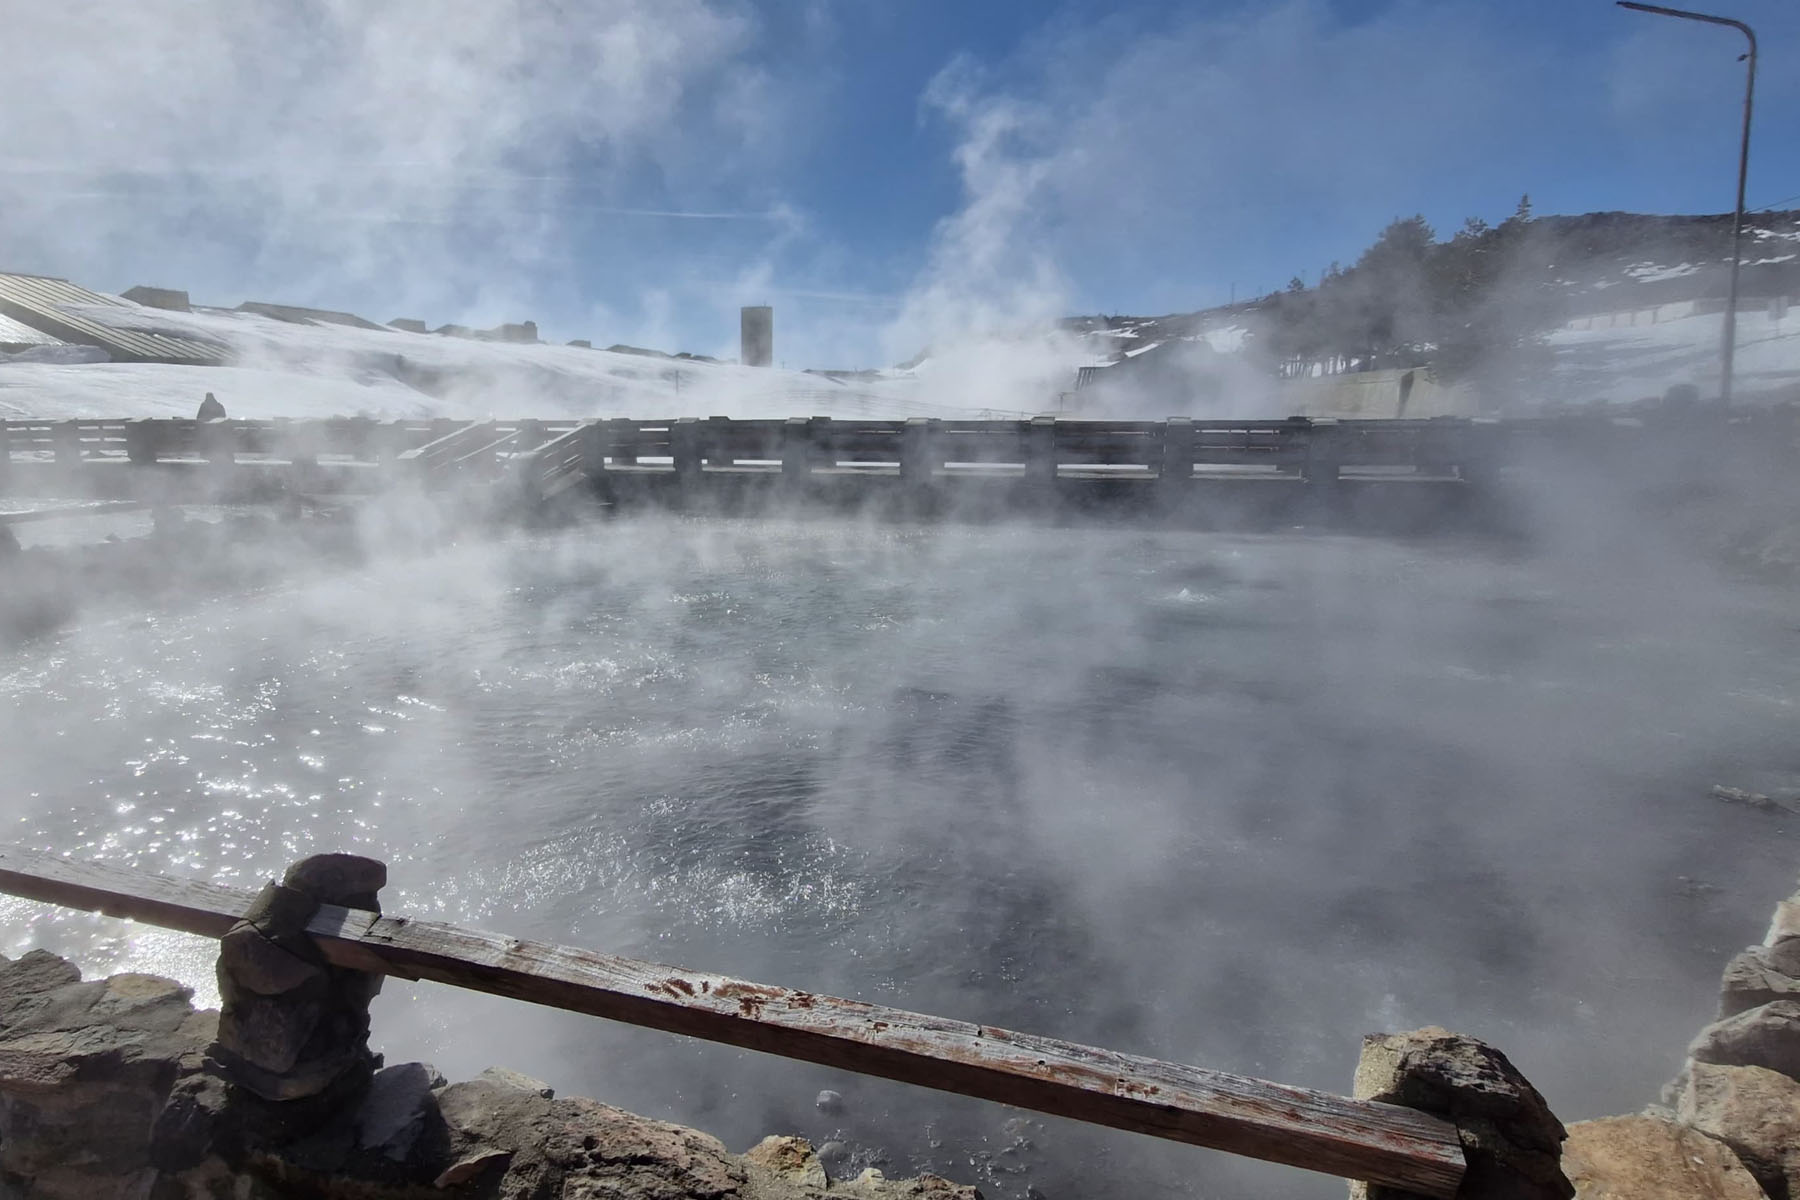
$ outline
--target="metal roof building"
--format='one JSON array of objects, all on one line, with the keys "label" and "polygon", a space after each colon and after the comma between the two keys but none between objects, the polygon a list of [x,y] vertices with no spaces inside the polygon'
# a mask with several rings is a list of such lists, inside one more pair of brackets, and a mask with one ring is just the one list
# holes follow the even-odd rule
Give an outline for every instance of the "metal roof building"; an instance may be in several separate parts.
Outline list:
[{"label": "metal roof building", "polygon": [[247,301],[238,306],[239,311],[252,313],[295,324],[331,324],[386,332],[386,327],[347,312],[265,302]]},{"label": "metal roof building", "polygon": [[0,314],[0,352],[13,352],[39,346],[67,344],[60,339]]},{"label": "metal roof building", "polygon": [[117,362],[151,362],[189,364],[216,364],[222,361],[222,349],[209,343],[146,330],[115,328],[79,311],[84,308],[111,307],[130,310],[138,307],[123,300],[99,294],[59,278],[17,274],[0,274],[0,316],[65,342],[100,347]]}]

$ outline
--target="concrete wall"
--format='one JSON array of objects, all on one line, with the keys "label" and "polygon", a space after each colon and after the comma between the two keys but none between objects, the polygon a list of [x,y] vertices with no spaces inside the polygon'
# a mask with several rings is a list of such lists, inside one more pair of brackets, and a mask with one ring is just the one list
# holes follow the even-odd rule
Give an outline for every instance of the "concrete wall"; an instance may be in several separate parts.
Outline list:
[{"label": "concrete wall", "polygon": [[1381,370],[1299,378],[1281,381],[1274,392],[1284,415],[1356,418],[1423,418],[1441,416],[1474,416],[1479,412],[1475,387],[1465,383],[1450,385],[1434,380],[1424,368]]}]

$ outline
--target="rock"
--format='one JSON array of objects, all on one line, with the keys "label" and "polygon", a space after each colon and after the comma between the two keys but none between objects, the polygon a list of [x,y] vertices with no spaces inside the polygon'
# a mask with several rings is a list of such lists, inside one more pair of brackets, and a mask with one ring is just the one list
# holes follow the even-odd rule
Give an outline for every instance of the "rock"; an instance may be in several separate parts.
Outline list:
[{"label": "rock", "polygon": [[292,865],[284,875],[283,885],[316,897],[320,902],[380,912],[376,893],[387,884],[387,869],[384,863],[367,857],[340,853],[328,853],[309,857]]},{"label": "rock", "polygon": [[[323,1002],[319,1000],[280,1002],[272,997],[258,997],[246,1002],[228,1003],[227,1013],[234,1018],[221,1024],[217,1045],[243,1064],[254,1067],[271,1076],[281,1076],[293,1072],[309,1041],[325,1015]],[[270,1084],[283,1094],[267,1095],[260,1087],[255,1090],[271,1099],[285,1099],[308,1093],[303,1089],[290,1093],[283,1084],[277,1082]]]},{"label": "rock", "polygon": [[818,1147],[818,1156],[822,1166],[829,1176],[841,1176],[849,1164],[850,1157],[848,1148],[845,1143],[837,1140],[829,1140]]},{"label": "rock", "polygon": [[504,1087],[535,1093],[545,1099],[553,1099],[555,1095],[554,1089],[542,1081],[510,1069],[497,1066],[491,1066],[478,1073],[476,1078]]},{"label": "rock", "polygon": [[227,1102],[227,1090],[223,1079],[211,1072],[197,1072],[178,1081],[154,1121],[151,1130],[150,1160],[158,1170],[172,1174],[188,1170],[201,1164],[213,1150]]},{"label": "rock", "polygon": [[[459,1159],[439,1174],[433,1181],[433,1186],[439,1189],[445,1189],[469,1182],[489,1171],[510,1163],[512,1156],[511,1151],[497,1150],[483,1150]],[[570,1195],[566,1190],[564,1196]]]},{"label": "rock", "polygon": [[583,1098],[554,1101],[562,1132],[546,1146],[555,1161],[568,1156],[570,1140],[580,1147],[582,1165],[571,1170],[562,1195],[567,1200],[577,1197],[666,1196],[703,1200],[737,1196],[746,1180],[745,1168],[716,1138],[692,1129],[645,1118]]},{"label": "rock", "polygon": [[1765,946],[1774,947],[1787,940],[1800,938],[1800,897],[1791,897],[1778,903],[1764,941]]},{"label": "rock", "polygon": [[436,1106],[432,1090],[444,1081],[434,1068],[418,1063],[405,1063],[388,1067],[375,1074],[355,1119],[358,1146],[377,1151],[388,1159],[398,1162],[407,1159]]},{"label": "rock", "polygon": [[1696,1130],[1664,1120],[1640,1116],[1621,1116],[1577,1123],[1568,1127],[1568,1139],[1563,1148],[1562,1167],[1582,1200],[1766,1200],[1760,1186],[1729,1148]]},{"label": "rock", "polygon": [[0,1005],[17,997],[38,994],[80,980],[80,971],[74,964],[44,950],[32,950],[18,960],[10,962],[0,970]]},{"label": "rock", "polygon": [[258,994],[268,996],[293,991],[323,976],[324,968],[299,956],[268,938],[261,930],[247,923],[241,923],[221,938],[220,970],[229,973],[235,984]]},{"label": "rock", "polygon": [[1690,1046],[1689,1054],[1698,1062],[1728,1065],[1764,1067],[1791,1077],[1800,1075],[1800,1000],[1777,1000],[1755,1007],[1710,1025],[1699,1034]]},{"label": "rock", "polygon": [[827,1089],[819,1092],[815,1100],[815,1107],[821,1112],[831,1115],[835,1115],[842,1112],[844,1105],[842,1096],[839,1092]]},{"label": "rock", "polygon": [[1748,947],[1729,962],[1722,976],[1719,1018],[1724,1019],[1777,1000],[1790,999],[1800,1000],[1800,980],[1775,967],[1771,959],[1772,950],[1766,946]]},{"label": "rock", "polygon": [[746,1162],[771,1172],[785,1182],[825,1190],[828,1186],[828,1178],[818,1155],[811,1144],[803,1138],[772,1136],[765,1138],[744,1155]]},{"label": "rock", "polygon": [[1771,796],[1743,789],[1714,784],[1710,791],[1711,796],[1723,802],[1736,803],[1766,811],[1781,811],[1800,814],[1800,801],[1788,795]]},{"label": "rock", "polygon": [[[1460,1134],[1468,1166],[1458,1200],[1569,1200],[1575,1192],[1558,1165],[1565,1131],[1540,1095],[1499,1050],[1480,1042],[1433,1026],[1408,1033],[1365,1036],[1355,1077],[1354,1096],[1412,1107],[1454,1122]],[[1373,1200],[1396,1195],[1395,1190],[1352,1183],[1351,1196]]]},{"label": "rock", "polygon": [[1695,1062],[1689,1087],[1679,1111],[1683,1121],[1729,1145],[1771,1196],[1800,1195],[1800,1082],[1760,1066],[1726,1066]]}]

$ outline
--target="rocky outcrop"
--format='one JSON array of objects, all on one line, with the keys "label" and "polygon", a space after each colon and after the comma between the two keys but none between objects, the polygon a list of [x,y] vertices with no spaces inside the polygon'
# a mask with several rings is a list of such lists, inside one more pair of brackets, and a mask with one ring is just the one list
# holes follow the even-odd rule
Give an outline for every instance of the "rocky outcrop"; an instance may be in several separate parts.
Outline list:
[{"label": "rocky outcrop", "polygon": [[1694,1037],[1683,1072],[1663,1091],[1664,1110],[1689,1130],[1729,1149],[1771,1200],[1800,1200],[1800,895],[1778,904],[1763,944],[1747,948],[1731,960],[1723,973],[1718,1018]]},{"label": "rocky outcrop", "polygon": [[1680,1119],[1731,1148],[1772,1197],[1791,1195],[1800,1176],[1800,1082],[1780,1073],[1757,1066],[1722,1066],[1698,1061],[1692,1065],[1678,1111]]},{"label": "rocky outcrop", "polygon": [[1602,1118],[1569,1126],[1561,1166],[1583,1200],[1764,1200],[1763,1190],[1730,1148],[1697,1130],[1663,1118],[1639,1115]]},{"label": "rocky outcrop", "polygon": [[[459,1084],[418,1062],[381,1067],[377,1056],[328,1056],[342,1068],[323,1085],[337,1106],[327,1113],[287,1107],[313,1097],[272,1100],[246,1088],[227,1063],[219,1014],[193,1009],[189,990],[167,979],[131,974],[84,982],[73,965],[45,952],[0,962],[0,1196],[72,1200],[261,1200],[293,1196],[371,1200],[471,1197],[550,1200],[979,1200],[977,1191],[932,1177],[890,1182],[871,1170],[854,1179],[830,1180],[812,1147],[799,1138],[771,1138],[739,1156],[705,1133],[642,1117],[584,1098],[560,1098],[538,1081],[498,1068]],[[263,981],[294,984],[307,973],[270,970]],[[326,1075],[298,1054],[299,1075],[316,1081]],[[302,986],[284,989],[316,1003],[322,994]],[[287,1014],[277,1013],[277,1026],[293,1034]],[[277,1092],[290,1090],[276,1070]]]}]

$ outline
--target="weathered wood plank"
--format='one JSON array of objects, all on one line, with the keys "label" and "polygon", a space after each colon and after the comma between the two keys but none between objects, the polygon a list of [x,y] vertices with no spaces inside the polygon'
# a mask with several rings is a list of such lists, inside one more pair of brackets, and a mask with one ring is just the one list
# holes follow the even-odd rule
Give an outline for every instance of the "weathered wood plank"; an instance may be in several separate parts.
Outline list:
[{"label": "weathered wood plank", "polygon": [[222,937],[248,906],[252,893],[197,881],[180,880],[95,862],[70,860],[43,853],[8,847],[0,851],[0,891],[47,903],[149,922],[160,926],[214,938]]},{"label": "weathered wood plank", "polygon": [[[1413,1110],[880,1006],[452,926],[326,906],[308,928],[326,957],[346,967],[444,983],[1333,1174],[1402,1187],[1430,1196],[1454,1196],[1465,1166],[1454,1127]],[[208,936],[221,936],[250,903],[251,893],[8,848],[0,853],[0,890],[47,902],[134,918]]]}]

